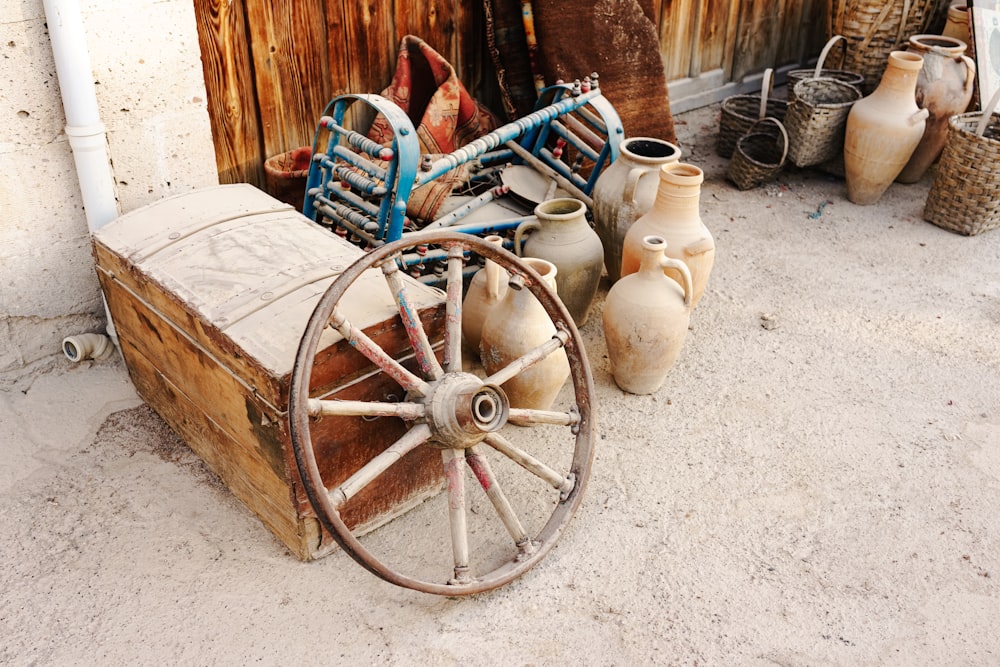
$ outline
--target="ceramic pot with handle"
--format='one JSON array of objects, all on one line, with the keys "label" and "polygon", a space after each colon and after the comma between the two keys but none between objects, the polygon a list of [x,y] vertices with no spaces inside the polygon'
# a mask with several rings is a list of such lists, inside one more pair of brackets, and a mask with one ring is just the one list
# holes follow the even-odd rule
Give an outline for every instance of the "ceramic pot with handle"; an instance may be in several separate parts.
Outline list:
[{"label": "ceramic pot with handle", "polygon": [[[682,349],[688,328],[691,309],[692,277],[684,262],[664,255],[668,244],[661,236],[649,235],[642,239],[642,256],[639,270],[622,278],[609,291],[603,311],[603,322],[611,372],[617,385],[625,391],[637,394],[649,394],[659,389]],[[665,268],[677,271],[682,278],[681,285],[664,275]]]},{"label": "ceramic pot with handle", "polygon": [[678,162],[682,153],[676,145],[659,139],[644,137],[637,137],[622,141],[619,157],[600,174],[592,193],[595,229],[603,245],[604,263],[609,279],[613,282],[619,278],[623,243],[629,227],[640,217],[651,208],[658,188],[658,171],[662,165]]},{"label": "ceramic pot with handle", "polygon": [[[663,166],[660,171],[660,183],[654,206],[630,228],[625,240],[622,259],[622,277],[638,271],[643,253],[643,238],[650,235],[661,237],[667,242],[666,255],[684,262],[691,275],[693,286],[691,301],[692,308],[697,304],[704,292],[714,263],[715,245],[712,233],[703,222],[700,213],[700,196],[704,173],[699,167],[685,163]],[[670,265],[663,270],[679,284],[683,282],[682,273]]]},{"label": "ceramic pot with handle", "polygon": [[895,51],[890,54],[885,72],[877,88],[871,94],[855,103],[848,116],[845,134],[844,157],[848,200],[856,204],[867,205],[877,202],[903,169],[923,136],[928,110],[919,108],[916,102],[917,78],[923,65],[923,59],[919,54],[902,51]]},{"label": "ceramic pot with handle", "polygon": [[518,225],[513,246],[519,255],[544,259],[555,265],[557,292],[578,327],[585,324],[598,289],[603,267],[603,248],[601,240],[586,219],[586,205],[582,201],[572,198],[559,198],[542,202],[534,208],[535,219],[526,221]]},{"label": "ceramic pot with handle", "polygon": [[896,181],[902,183],[914,183],[920,180],[929,168],[939,157],[944,147],[948,131],[948,122],[953,115],[965,112],[972,100],[976,77],[976,66],[974,61],[965,54],[966,43],[958,39],[946,36],[922,34],[910,37],[907,51],[921,55],[924,64],[917,77],[916,92],[916,102],[919,107],[928,111],[924,132],[916,148]]}]

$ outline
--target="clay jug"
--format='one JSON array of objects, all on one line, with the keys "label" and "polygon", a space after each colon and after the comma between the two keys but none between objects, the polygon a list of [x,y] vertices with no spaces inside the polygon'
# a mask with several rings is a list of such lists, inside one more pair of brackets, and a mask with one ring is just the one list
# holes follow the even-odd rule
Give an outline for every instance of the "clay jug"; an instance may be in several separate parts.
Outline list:
[{"label": "clay jug", "polygon": [[[942,36],[953,38],[961,41],[966,44],[967,50],[971,49],[972,42],[971,37],[968,6],[964,4],[951,5],[948,9],[946,21],[941,33]],[[971,52],[966,55],[973,55]]]},{"label": "clay jug", "polygon": [[934,35],[915,35],[909,38],[908,51],[920,55],[923,59],[923,65],[917,77],[916,92],[916,104],[929,112],[922,137],[906,165],[895,181],[902,183],[914,183],[920,180],[932,163],[937,160],[944,147],[947,137],[949,120],[953,115],[965,112],[972,99],[976,76],[976,67],[974,61],[965,55],[966,43],[956,38]]},{"label": "clay jug", "polygon": [[[557,292],[577,326],[582,326],[586,321],[599,284],[603,268],[603,247],[600,239],[586,219],[586,205],[582,201],[571,198],[558,198],[541,202],[534,210],[536,220],[528,220],[518,225],[513,246],[519,255],[544,259],[555,265]],[[528,231],[527,239],[521,243]]]},{"label": "clay jug", "polygon": [[[558,331],[542,305],[524,285],[524,278],[516,275],[510,279],[506,295],[499,305],[491,310],[483,325],[480,346],[480,356],[486,373],[490,375],[505,367],[531,350],[551,339]],[[537,363],[522,371],[501,386],[506,393],[511,407],[546,410],[550,407],[569,375],[570,369],[565,351],[560,348]],[[556,290],[556,267],[548,261],[536,258],[524,258],[524,262],[537,272],[549,289]]]},{"label": "clay jug", "polygon": [[880,83],[872,94],[856,102],[849,113],[845,133],[844,159],[848,199],[856,204],[866,205],[875,203],[903,169],[923,135],[925,122],[930,112],[918,107],[915,100],[917,78],[923,64],[923,58],[915,53],[894,50],[889,57],[887,67]]},{"label": "clay jug", "polygon": [[[699,210],[701,186],[704,179],[703,171],[699,167],[684,163],[665,165],[660,169],[657,195],[652,208],[632,225],[625,238],[622,259],[622,277],[638,270],[642,254],[642,239],[648,235],[661,236],[667,243],[666,255],[685,263],[690,272],[693,283],[691,303],[693,309],[704,293],[714,263],[715,245],[712,234],[702,221]],[[668,267],[664,272],[679,283],[683,281],[682,274],[673,267]]]},{"label": "clay jug", "polygon": [[604,263],[609,279],[613,282],[619,278],[624,238],[631,224],[651,208],[656,195],[658,184],[657,172],[662,165],[677,162],[681,155],[680,149],[674,144],[656,138],[638,137],[622,141],[619,157],[600,174],[592,193],[595,228],[604,248]]},{"label": "clay jug", "polygon": [[[462,328],[463,340],[469,349],[478,352],[483,324],[489,312],[498,305],[506,294],[508,277],[506,271],[491,260],[486,260],[484,267],[475,273],[468,286],[462,305]],[[503,238],[497,235],[486,236],[484,240],[498,247],[502,246]]]},{"label": "clay jug", "polygon": [[[684,262],[666,256],[667,241],[660,237],[650,234],[641,240],[642,254],[639,271],[623,277],[609,291],[603,310],[603,322],[611,372],[617,385],[625,391],[636,394],[649,394],[659,389],[682,349],[689,325],[692,291],[692,277]],[[668,268],[677,272],[683,278],[680,285],[665,275],[663,270]]]}]

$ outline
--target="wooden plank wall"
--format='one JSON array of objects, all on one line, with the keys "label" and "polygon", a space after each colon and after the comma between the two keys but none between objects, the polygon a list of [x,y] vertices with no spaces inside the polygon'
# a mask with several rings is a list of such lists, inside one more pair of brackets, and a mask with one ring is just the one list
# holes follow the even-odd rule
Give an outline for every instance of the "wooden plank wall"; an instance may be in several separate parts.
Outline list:
[{"label": "wooden plank wall", "polygon": [[735,81],[769,67],[797,64],[817,54],[825,40],[826,0],[658,0],[656,6],[661,47],[669,81],[696,77],[720,69],[724,81]]},{"label": "wooden plank wall", "polygon": [[328,101],[344,92],[379,92],[391,81],[400,40],[408,33],[420,36],[453,64],[467,86],[474,90],[484,88],[483,79],[492,69],[485,46],[481,11],[473,11],[477,3],[457,0],[194,0],[219,173],[221,183],[245,182],[264,187],[263,161],[269,156],[311,143],[316,124]]},{"label": "wooden plank wall", "polygon": [[[399,42],[406,33],[421,37],[452,63],[466,87],[478,98],[500,112],[493,65],[487,53],[482,3],[475,0],[203,0],[194,0],[218,167],[221,183],[246,182],[264,187],[263,161],[269,156],[311,143],[316,123],[329,99],[346,92],[380,92],[392,79]],[[766,67],[796,64],[818,53],[824,41],[826,0],[638,0],[642,10],[656,22],[668,80],[707,78],[704,85],[717,86],[760,72]]]},{"label": "wooden plank wall", "polygon": [[263,185],[263,162],[265,158],[261,137],[256,89],[253,83],[253,69],[249,39],[246,29],[245,9],[242,3],[225,0],[195,0],[195,9],[207,94],[207,99],[220,182],[227,183],[247,182],[259,186]]}]

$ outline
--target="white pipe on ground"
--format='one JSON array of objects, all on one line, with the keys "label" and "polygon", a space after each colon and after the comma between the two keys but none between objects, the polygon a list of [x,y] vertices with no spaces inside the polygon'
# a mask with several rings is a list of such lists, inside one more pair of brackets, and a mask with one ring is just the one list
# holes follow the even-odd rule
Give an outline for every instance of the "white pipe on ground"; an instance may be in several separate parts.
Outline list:
[{"label": "white pipe on ground", "polygon": [[76,363],[89,359],[101,360],[109,356],[114,349],[111,339],[106,335],[95,333],[85,333],[63,338],[63,352],[68,359]]},{"label": "white pipe on ground", "polygon": [[[117,218],[120,214],[108,151],[105,127],[101,121],[85,33],[78,0],[43,0],[43,4],[67,123],[65,130],[73,153],[88,229],[92,232]],[[118,342],[106,301],[104,305],[108,323],[107,331],[117,348]],[[75,361],[68,349],[64,346],[68,359]]]}]

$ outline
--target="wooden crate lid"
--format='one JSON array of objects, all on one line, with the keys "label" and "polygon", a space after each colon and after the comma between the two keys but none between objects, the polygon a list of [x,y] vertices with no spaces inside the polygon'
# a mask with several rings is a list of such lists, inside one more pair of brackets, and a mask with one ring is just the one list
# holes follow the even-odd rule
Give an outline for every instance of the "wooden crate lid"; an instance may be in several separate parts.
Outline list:
[{"label": "wooden crate lid", "polygon": [[[317,301],[338,275],[364,252],[301,215],[298,211],[248,184],[235,184],[210,187],[167,198],[120,217],[94,233],[95,240],[119,256],[150,281],[178,298],[184,308],[220,331],[276,378],[287,374],[292,367],[299,341]],[[363,329],[396,316],[395,301],[379,270],[369,270],[357,281],[340,305],[346,317]],[[441,291],[410,280],[407,290],[416,308],[436,306],[444,300]],[[330,329],[322,349],[339,341],[341,336]]]}]

